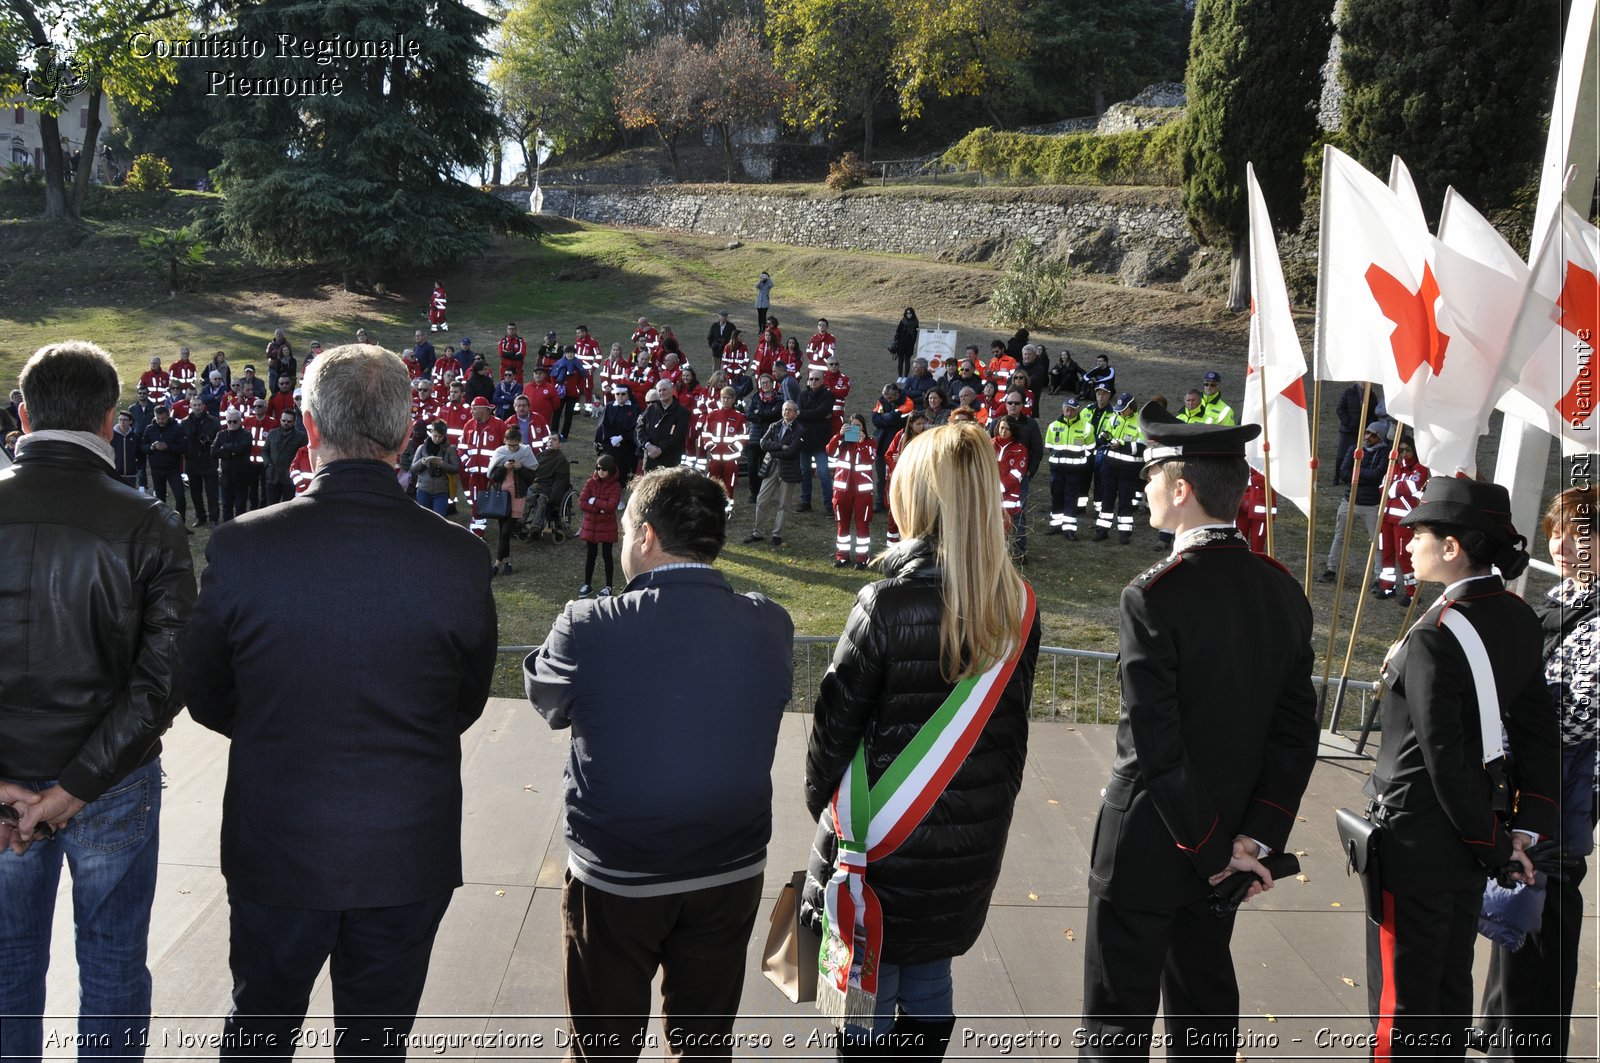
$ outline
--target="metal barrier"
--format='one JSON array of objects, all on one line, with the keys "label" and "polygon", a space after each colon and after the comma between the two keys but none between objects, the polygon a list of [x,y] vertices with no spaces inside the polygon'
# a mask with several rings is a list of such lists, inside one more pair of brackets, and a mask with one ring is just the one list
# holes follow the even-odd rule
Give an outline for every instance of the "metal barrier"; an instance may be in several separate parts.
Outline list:
[{"label": "metal barrier", "polygon": [[[1063,720],[1070,723],[1116,723],[1120,703],[1120,685],[1117,675],[1115,653],[1048,646],[1041,646],[1030,718],[1044,720]],[[786,711],[811,712],[839,636],[796,636],[794,640],[794,669],[793,692]],[[1350,681],[1345,684],[1346,703],[1339,717],[1347,716],[1353,698],[1359,710],[1353,727],[1359,729],[1368,719],[1379,683]],[[501,646],[498,653],[526,655],[537,646]],[[1321,675],[1311,676],[1314,687],[1322,687]],[[1329,729],[1336,729],[1340,721],[1336,716]]]}]

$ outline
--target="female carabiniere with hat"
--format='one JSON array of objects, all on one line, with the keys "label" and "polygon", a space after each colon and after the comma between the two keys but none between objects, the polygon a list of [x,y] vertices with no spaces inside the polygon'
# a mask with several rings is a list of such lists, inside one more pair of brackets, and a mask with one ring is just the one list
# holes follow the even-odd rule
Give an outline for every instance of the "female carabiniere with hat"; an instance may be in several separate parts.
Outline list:
[{"label": "female carabiniere with hat", "polygon": [[1375,769],[1366,786],[1372,818],[1383,828],[1380,851],[1382,912],[1370,912],[1367,933],[1368,993],[1379,1057],[1461,1054],[1473,1002],[1471,972],[1476,931],[1486,879],[1496,873],[1531,882],[1533,868],[1522,850],[1558,829],[1558,734],[1543,676],[1541,627],[1530,607],[1506,589],[1501,577],[1515,578],[1528,564],[1523,539],[1511,524],[1509,494],[1499,485],[1439,476],[1429,481],[1419,505],[1400,522],[1414,531],[1409,548],[1418,581],[1444,584],[1444,592],[1393,650],[1384,665],[1383,740]]},{"label": "female carabiniere with hat", "polygon": [[1093,839],[1085,947],[1084,1022],[1079,1059],[1148,1058],[1156,1007],[1165,1012],[1169,1050],[1189,1059],[1234,1060],[1238,1034],[1239,994],[1229,951],[1234,914],[1213,915],[1208,901],[1213,887],[1233,870],[1255,872],[1263,880],[1250,891],[1271,887],[1271,875],[1258,861],[1284,849],[1314,764],[1317,744],[1309,604],[1291,574],[1269,558],[1253,553],[1233,522],[1248,477],[1243,447],[1261,428],[1181,422],[1155,402],[1142,409],[1138,423],[1149,442],[1144,469],[1151,525],[1175,533],[1174,552],[1123,589],[1120,626],[1121,698],[1114,760]]}]

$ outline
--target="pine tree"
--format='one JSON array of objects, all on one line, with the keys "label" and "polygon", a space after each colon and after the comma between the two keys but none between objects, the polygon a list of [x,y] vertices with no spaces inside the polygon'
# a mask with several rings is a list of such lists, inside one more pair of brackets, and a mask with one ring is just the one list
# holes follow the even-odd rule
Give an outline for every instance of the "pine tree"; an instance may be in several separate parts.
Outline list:
[{"label": "pine tree", "polygon": [[454,177],[454,168],[481,168],[499,131],[490,94],[477,75],[488,54],[481,41],[490,21],[460,0],[291,0],[276,3],[240,5],[232,37],[275,42],[288,26],[301,41],[415,41],[419,58],[276,57],[275,52],[226,67],[239,78],[301,82],[322,76],[342,82],[342,91],[291,95],[239,95],[227,101],[227,119],[211,132],[224,157],[217,172],[225,201],[218,220],[224,235],[257,258],[282,261],[336,260],[349,287],[359,275],[380,289],[391,264],[423,266],[455,261],[481,248],[491,229],[532,231],[525,214]]},{"label": "pine tree", "polygon": [[1331,40],[1331,4],[1317,0],[1199,0],[1195,13],[1187,78],[1188,105],[1181,160],[1185,207],[1191,229],[1203,245],[1230,247],[1233,256],[1229,307],[1238,310],[1248,306],[1246,163],[1252,162],[1278,232],[1294,228],[1300,221],[1305,158],[1317,134],[1316,109],[1322,82],[1321,71]]},{"label": "pine tree", "polygon": [[1376,174],[1387,175],[1393,154],[1405,159],[1430,218],[1436,218],[1449,185],[1482,210],[1511,206],[1518,191],[1534,182],[1542,153],[1545,126],[1559,63],[1564,20],[1561,0],[1345,0],[1340,22],[1344,131],[1350,153]]},{"label": "pine tree", "polygon": [[1023,5],[1033,48],[1026,65],[1027,97],[1039,112],[1055,117],[1071,117],[1102,113],[1110,103],[1126,98],[1153,81],[1181,79],[1189,36],[1190,9],[1185,0],[1120,0],[1116,4],[1098,0],[1039,0]]}]

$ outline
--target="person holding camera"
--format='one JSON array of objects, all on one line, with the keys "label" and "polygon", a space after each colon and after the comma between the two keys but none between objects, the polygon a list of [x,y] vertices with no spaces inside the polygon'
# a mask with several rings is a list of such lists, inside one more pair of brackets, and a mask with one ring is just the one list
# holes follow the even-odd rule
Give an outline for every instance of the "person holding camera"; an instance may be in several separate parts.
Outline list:
[{"label": "person holding camera", "polygon": [[424,440],[416,449],[412,461],[411,468],[416,488],[416,499],[419,504],[443,517],[447,515],[450,498],[450,477],[461,475],[461,465],[458,453],[448,438],[444,420],[435,419],[428,423]]},{"label": "person holding camera", "polygon": [[768,314],[771,304],[771,292],[773,284],[768,271],[762,271],[755,286],[756,290],[755,306],[758,320],[758,333],[766,331]]},{"label": "person holding camera", "polygon": [[866,570],[870,551],[870,527],[872,518],[877,447],[869,433],[865,414],[853,413],[828,444],[828,453],[833,462],[833,506],[837,522],[835,567],[844,567],[850,563],[853,543],[855,566],[858,570]]},{"label": "person holding camera", "polygon": [[1542,626],[1531,608],[1504,586],[1527,567],[1526,541],[1510,522],[1510,494],[1500,485],[1442,476],[1429,480],[1419,505],[1400,522],[1414,531],[1409,547],[1417,580],[1444,584],[1444,592],[1387,656],[1382,669],[1384,738],[1375,769],[1365,785],[1370,817],[1378,826],[1382,911],[1367,913],[1367,996],[1379,1055],[1416,1054],[1411,1045],[1432,1045],[1424,1054],[1461,1057],[1471,1018],[1474,944],[1487,878],[1532,883],[1535,874],[1525,849],[1560,830],[1558,728],[1545,681]]},{"label": "person holding camera", "polygon": [[502,445],[495,450],[490,460],[487,478],[490,487],[504,490],[515,500],[507,512],[497,518],[498,540],[494,574],[511,574],[513,570],[510,558],[511,541],[522,514],[518,501],[525,502],[539,458],[524,442],[519,429],[512,424],[505,429]]}]

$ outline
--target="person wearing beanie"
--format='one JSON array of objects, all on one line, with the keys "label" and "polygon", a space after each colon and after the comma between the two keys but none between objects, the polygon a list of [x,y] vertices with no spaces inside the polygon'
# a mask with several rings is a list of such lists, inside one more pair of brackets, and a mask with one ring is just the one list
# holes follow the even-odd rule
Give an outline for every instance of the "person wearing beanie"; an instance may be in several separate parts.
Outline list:
[{"label": "person wearing beanie", "polygon": [[1418,581],[1444,585],[1443,592],[1386,658],[1382,671],[1384,736],[1375,769],[1363,789],[1370,800],[1368,817],[1379,827],[1381,911],[1368,910],[1367,987],[1378,1057],[1415,1053],[1404,1046],[1426,1044],[1430,1055],[1462,1057],[1471,1013],[1474,945],[1487,879],[1533,883],[1534,871],[1527,849],[1560,831],[1558,728],[1544,677],[1542,626],[1531,608],[1504,586],[1527,566],[1526,541],[1511,524],[1509,493],[1500,485],[1444,476],[1429,479],[1419,505],[1400,521],[1414,533],[1409,548]]}]

